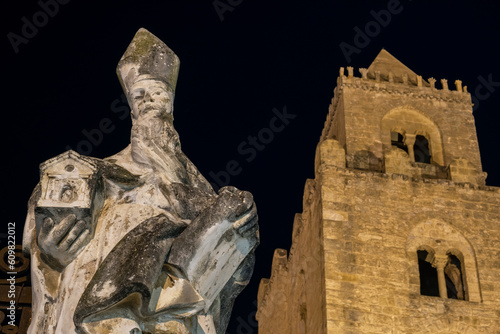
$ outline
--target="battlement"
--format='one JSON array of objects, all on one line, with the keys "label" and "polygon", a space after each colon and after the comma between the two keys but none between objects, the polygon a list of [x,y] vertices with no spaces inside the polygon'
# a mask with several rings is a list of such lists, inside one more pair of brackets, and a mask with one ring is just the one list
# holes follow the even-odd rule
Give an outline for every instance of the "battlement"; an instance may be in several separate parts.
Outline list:
[{"label": "battlement", "polygon": [[[453,179],[452,172],[460,181],[484,184],[472,109],[471,95],[460,79],[455,81],[455,90],[450,90],[447,79],[440,79],[440,88],[436,87],[437,80],[433,78],[425,80],[407,67],[385,50],[383,49],[368,68],[362,67],[358,69],[359,75],[355,75],[355,67],[340,68],[334,93],[320,141],[335,139],[345,151],[347,168],[361,169],[434,178]],[[465,160],[455,168],[456,162]]]},{"label": "battlement", "polygon": [[448,79],[440,79],[441,88],[436,87],[436,79],[430,77],[427,82],[419,75],[403,74],[399,75],[395,75],[391,72],[382,73],[379,71],[371,72],[366,68],[359,68],[360,77],[354,76],[354,67],[347,67],[347,74],[346,76],[344,66],[339,69],[339,76],[337,80],[337,87],[343,87],[347,86],[370,90],[375,90],[392,94],[401,94],[399,95],[411,94],[416,97],[441,100],[452,102],[468,104],[472,105],[470,93],[467,90],[467,86],[462,86],[462,80],[455,80],[455,90],[448,89]]},{"label": "battlement", "polygon": [[395,76],[392,72],[380,73],[379,71],[375,72],[370,72],[365,68],[358,68],[360,76],[354,76],[354,67],[347,67],[347,76],[344,67],[340,67],[337,79],[337,85],[334,90],[334,95],[329,106],[329,110],[322,133],[320,140],[324,140],[331,129],[331,121],[335,114],[339,100],[340,92],[345,88],[356,88],[368,91],[384,93],[392,95],[411,96],[415,98],[461,104],[472,114],[473,106],[471,96],[467,89],[467,86],[462,86],[462,80],[455,80],[455,90],[449,90],[447,79],[441,79],[441,89],[435,86],[437,80],[431,77],[427,81],[418,75],[411,76],[405,75]]},{"label": "battlement", "polygon": [[[345,68],[340,67],[337,79],[337,85],[334,90],[334,95],[329,106],[329,113],[322,133],[321,140],[323,140],[326,134],[330,129],[331,122],[329,122],[334,115],[338,103],[338,99],[340,92],[344,87],[357,88],[364,90],[375,91],[395,95],[405,95],[424,99],[464,104],[472,114],[472,100],[466,86],[462,85],[462,80],[455,80],[455,90],[449,89],[448,79],[440,79],[441,88],[436,87],[437,80],[432,77],[424,80],[422,76],[412,73],[405,73],[395,74],[391,71],[370,70],[369,68],[358,68],[359,76],[355,76],[354,71],[354,67],[349,66]],[[386,51],[382,49],[381,53]]]},{"label": "battlement", "polygon": [[[387,72],[371,71],[367,68],[359,68],[358,70],[361,76],[359,78],[366,80],[369,80],[377,82],[386,82],[426,88],[439,89],[436,85],[436,79],[432,77],[424,80],[422,76],[405,73],[396,76],[392,71]],[[350,79],[355,78],[354,71],[354,67],[349,66],[346,68],[340,66],[339,73],[339,78],[346,78]],[[462,80],[455,80],[455,91],[467,93],[467,86],[462,86]],[[440,79],[441,86],[441,90],[450,91],[447,79]],[[345,69],[347,69],[347,76],[345,73]]]}]

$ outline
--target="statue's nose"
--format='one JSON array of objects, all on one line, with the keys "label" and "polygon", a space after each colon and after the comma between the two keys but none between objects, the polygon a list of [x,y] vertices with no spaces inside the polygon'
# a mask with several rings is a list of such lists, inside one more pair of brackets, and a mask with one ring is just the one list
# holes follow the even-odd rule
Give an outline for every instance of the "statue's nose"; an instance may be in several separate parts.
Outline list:
[{"label": "statue's nose", "polygon": [[154,102],[155,100],[153,96],[151,94],[147,93],[146,93],[144,97],[144,101],[147,102]]}]

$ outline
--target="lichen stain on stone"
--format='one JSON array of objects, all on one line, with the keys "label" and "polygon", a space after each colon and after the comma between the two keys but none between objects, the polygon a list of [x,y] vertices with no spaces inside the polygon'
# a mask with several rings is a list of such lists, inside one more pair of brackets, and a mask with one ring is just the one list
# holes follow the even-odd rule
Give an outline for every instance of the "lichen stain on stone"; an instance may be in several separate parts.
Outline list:
[{"label": "lichen stain on stone", "polygon": [[155,189],[152,187],[150,187],[147,192],[147,194],[148,194],[152,197],[153,197],[155,193]]},{"label": "lichen stain on stone", "polygon": [[216,269],[217,267],[217,260],[215,259],[212,264],[210,270],[212,270],[212,271]]},{"label": "lichen stain on stone", "polygon": [[112,281],[108,281],[104,283],[101,288],[97,288],[99,287],[95,286],[92,292],[98,297],[100,298],[104,298],[110,295],[115,291],[116,291],[116,287],[114,286],[110,283]]},{"label": "lichen stain on stone", "polygon": [[137,33],[135,38],[134,36],[134,52],[127,54],[127,57],[131,57],[134,62],[139,61],[140,57],[147,56],[151,49],[151,47],[155,45],[155,37],[146,31],[141,29]]},{"label": "lichen stain on stone", "polygon": [[86,271],[85,272],[84,275],[86,280],[90,279],[93,275],[93,268],[95,265],[96,260],[95,262],[95,260],[90,262],[82,266],[82,270]]},{"label": "lichen stain on stone", "polygon": [[171,275],[168,275],[166,280],[165,283],[164,288],[169,288],[174,287],[175,283],[175,281]]},{"label": "lichen stain on stone", "polygon": [[38,266],[39,270],[44,273],[44,277],[45,281],[42,283],[44,283],[46,287],[48,292],[52,295],[53,295],[58,291],[59,285],[60,275],[58,271],[48,269],[48,267],[42,261]]}]

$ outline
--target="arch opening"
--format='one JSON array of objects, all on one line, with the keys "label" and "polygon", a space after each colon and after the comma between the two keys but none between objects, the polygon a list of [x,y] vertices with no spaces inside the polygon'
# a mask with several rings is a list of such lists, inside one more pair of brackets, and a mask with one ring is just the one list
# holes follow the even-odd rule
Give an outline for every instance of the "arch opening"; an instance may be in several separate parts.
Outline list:
[{"label": "arch opening", "polygon": [[404,141],[404,136],[400,132],[392,131],[391,132],[391,146],[404,150],[407,154],[408,152],[408,148]]},{"label": "arch opening", "polygon": [[458,257],[448,252],[448,262],[444,270],[445,271],[447,290],[448,298],[453,299],[465,300],[465,288],[463,282],[463,276],[462,263]]},{"label": "arch opening", "polygon": [[429,146],[429,141],[425,136],[421,135],[417,135],[415,139],[414,148],[413,146],[414,156],[415,162],[417,162],[429,164],[431,163],[431,152]]},{"label": "arch opening", "polygon": [[[418,264],[418,270],[411,274],[420,277],[421,295],[436,295],[435,283],[428,283],[436,280],[433,268],[437,271],[437,280],[440,297],[475,302],[482,302],[474,250],[465,236],[448,224],[440,220],[432,219],[416,225],[408,235],[406,248],[407,255],[411,257],[416,269]],[[433,288],[434,292],[428,292],[425,284],[429,284],[431,291]]]},{"label": "arch opening", "polygon": [[381,125],[381,139],[386,151],[389,152],[393,146],[404,149],[405,144],[411,161],[444,166],[444,161],[442,137],[438,127],[432,120],[419,111],[410,106],[401,106],[391,110],[382,118]]},{"label": "arch opening", "polygon": [[422,295],[439,297],[439,289],[438,284],[437,273],[436,269],[432,265],[432,260],[433,254],[428,252],[428,251],[423,249],[421,250],[417,250],[418,264],[419,269],[420,285],[420,294]]}]

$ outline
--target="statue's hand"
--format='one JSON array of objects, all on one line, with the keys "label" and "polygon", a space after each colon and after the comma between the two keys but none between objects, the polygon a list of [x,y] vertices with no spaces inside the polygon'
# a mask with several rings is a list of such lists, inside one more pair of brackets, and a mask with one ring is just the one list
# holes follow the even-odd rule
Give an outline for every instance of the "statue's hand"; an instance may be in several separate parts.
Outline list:
[{"label": "statue's hand", "polygon": [[237,233],[244,237],[259,237],[256,233],[258,229],[258,220],[257,209],[252,194],[246,191],[241,191],[234,187],[229,186],[223,188],[219,191],[219,195],[225,205],[231,209],[228,213],[228,219],[233,223],[233,227]]},{"label": "statue's hand", "polygon": [[74,260],[79,250],[85,246],[90,241],[91,237],[90,231],[85,221],[81,220],[77,220],[75,214],[70,214],[57,223],[52,218],[46,217],[43,221],[40,232],[37,239],[39,248],[44,256],[44,260],[54,268],[61,269]]}]

